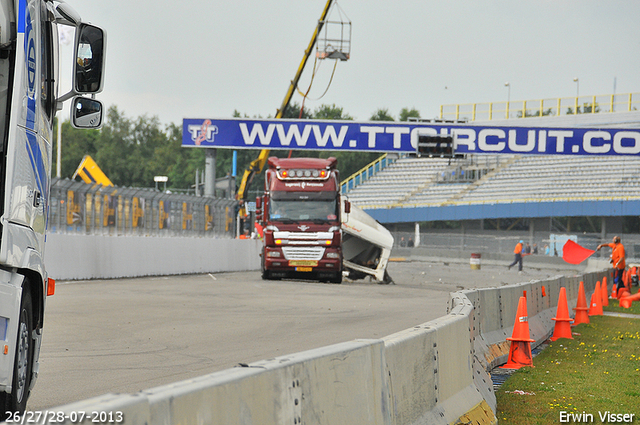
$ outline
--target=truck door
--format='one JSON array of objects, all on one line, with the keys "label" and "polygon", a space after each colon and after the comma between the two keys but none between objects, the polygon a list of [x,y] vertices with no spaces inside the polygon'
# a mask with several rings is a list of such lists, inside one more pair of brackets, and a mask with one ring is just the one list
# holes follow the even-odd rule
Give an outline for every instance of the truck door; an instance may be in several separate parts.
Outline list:
[{"label": "truck door", "polygon": [[11,109],[22,113],[12,115],[10,127],[6,186],[11,192],[8,201],[8,221],[13,224],[35,230],[35,234],[14,229],[30,240],[26,243],[40,252],[47,219],[46,202],[48,198],[51,145],[51,131],[49,126],[55,110],[53,43],[52,23],[47,21],[48,15],[45,2],[29,2],[25,8],[18,11],[18,32],[24,34],[23,42],[18,41],[17,49],[22,49],[16,60],[16,79],[13,102],[22,106]]}]

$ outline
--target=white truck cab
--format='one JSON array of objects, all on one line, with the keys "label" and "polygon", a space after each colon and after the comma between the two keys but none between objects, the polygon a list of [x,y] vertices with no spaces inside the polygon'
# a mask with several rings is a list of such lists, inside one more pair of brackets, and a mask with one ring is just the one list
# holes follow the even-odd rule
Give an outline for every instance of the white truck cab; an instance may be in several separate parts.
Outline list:
[{"label": "white truck cab", "polygon": [[388,284],[393,282],[387,271],[387,267],[394,241],[393,236],[386,228],[362,210],[353,204],[349,204],[349,212],[344,211],[345,202],[343,205],[342,223],[343,241],[343,263],[350,279],[361,279],[368,276],[380,283]]},{"label": "white truck cab", "polygon": [[[38,362],[44,319],[44,311],[47,294],[53,295],[54,281],[48,278],[44,264],[45,233],[47,232],[54,116],[65,100],[72,99],[71,123],[78,128],[100,128],[104,109],[99,101],[78,95],[99,93],[102,89],[105,59],[105,32],[97,27],[83,23],[77,13],[65,3],[51,0],[0,0],[0,301],[0,415],[24,411],[28,396],[38,374]],[[73,84],[70,91],[62,96],[58,94],[58,25],[74,26],[76,32]]]}]

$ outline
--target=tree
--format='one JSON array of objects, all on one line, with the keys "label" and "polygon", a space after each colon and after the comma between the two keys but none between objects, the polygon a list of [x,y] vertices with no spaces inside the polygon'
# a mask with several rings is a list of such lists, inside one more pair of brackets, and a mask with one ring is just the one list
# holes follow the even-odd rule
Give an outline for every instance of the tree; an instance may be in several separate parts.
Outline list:
[{"label": "tree", "polygon": [[[72,127],[69,121],[61,122],[62,126],[61,133],[62,146],[61,153],[61,172],[60,174],[62,178],[71,178],[81,161],[85,155],[90,155],[95,158],[97,150],[97,145],[100,134],[100,130],[86,130],[76,129]],[[56,119],[54,131],[53,153],[54,157],[52,169],[52,174],[57,176],[56,159],[56,155],[58,142],[57,137],[57,127],[60,121]]]},{"label": "tree", "polygon": [[[583,105],[582,110],[580,106],[577,107],[577,114],[590,113],[599,113],[601,110],[598,104],[597,103],[593,104],[588,102],[584,102]],[[567,110],[566,114],[568,115],[572,115],[576,113],[571,106]],[[595,105],[595,110],[594,108]]]},{"label": "tree", "polygon": [[295,119],[308,119],[312,118],[312,114],[307,108],[302,106],[296,102],[293,102],[288,105],[282,117],[282,118]]},{"label": "tree", "polygon": [[205,163],[205,149],[187,149],[182,147],[182,128],[176,124],[171,124],[165,128],[166,142],[156,148],[153,154],[153,165],[150,169],[153,175],[165,175],[169,177],[168,182],[168,187],[176,189],[187,189],[195,184],[195,178],[196,170],[203,170]]},{"label": "tree", "polygon": [[132,181],[132,168],[138,165],[129,162],[135,148],[135,143],[132,132],[133,128],[132,122],[120,113],[116,106],[111,106],[107,111],[105,122],[96,145],[97,150],[95,158],[98,165],[112,182],[116,185],[125,186],[131,185]]},{"label": "tree", "polygon": [[[532,117],[547,116],[551,116],[553,112],[552,108],[549,108],[545,110],[542,110],[542,115],[540,110],[530,111],[525,109],[525,113],[524,117]],[[518,119],[523,117],[522,111],[517,111],[517,115]]]},{"label": "tree", "polygon": [[204,151],[199,149],[182,149],[182,129],[173,123],[163,130],[157,117],[142,116],[133,121],[120,113],[116,107],[111,107],[107,112],[107,118],[96,144],[97,151],[95,157],[96,162],[114,184],[120,186],[153,187],[154,175],[165,175],[169,177],[168,188],[187,189],[195,182],[195,169],[204,167]]},{"label": "tree", "polygon": [[313,118],[317,119],[338,120],[353,120],[353,117],[347,114],[344,114],[342,107],[338,107],[334,104],[330,105],[323,104],[314,111]]},{"label": "tree", "polygon": [[370,118],[370,121],[394,121],[396,120],[392,117],[387,108],[378,108]]},{"label": "tree", "polygon": [[[132,119],[126,116],[113,105],[107,110],[103,128],[99,130],[79,130],[72,128],[69,122],[62,123],[62,177],[71,177],[85,154],[91,155],[113,183],[118,186],[154,187],[153,177],[157,175],[165,175],[169,177],[167,187],[171,189],[188,189],[194,185],[196,172],[205,168],[205,149],[187,149],[182,147],[182,125],[171,124],[163,128],[157,117],[142,116]],[[274,150],[270,155],[281,157],[338,157],[340,172],[344,179],[379,157],[379,153],[346,152],[342,151]],[[353,120],[351,116],[345,113],[343,108],[332,105],[320,105],[312,114],[303,107],[303,118],[343,120]],[[233,149],[218,149],[216,153],[216,173],[219,178],[231,172]],[[237,177],[241,178],[244,171],[257,156],[259,151],[247,149],[237,149]],[[264,173],[257,173],[251,186],[253,192],[262,190]],[[292,102],[286,116],[299,117],[300,105]],[[249,117],[235,110],[234,117]],[[388,111],[381,109],[379,116],[384,117],[388,115]],[[54,151],[58,142],[54,138]]]},{"label": "tree", "polygon": [[409,118],[414,118],[421,119],[419,111],[414,108],[410,109],[409,109],[405,107],[400,112],[399,117],[399,121],[404,122],[408,121]]}]

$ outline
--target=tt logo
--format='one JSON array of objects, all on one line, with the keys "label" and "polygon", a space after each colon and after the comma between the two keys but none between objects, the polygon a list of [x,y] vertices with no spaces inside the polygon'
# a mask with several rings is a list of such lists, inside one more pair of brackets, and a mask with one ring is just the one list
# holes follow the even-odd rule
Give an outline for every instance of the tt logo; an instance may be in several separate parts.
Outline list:
[{"label": "tt logo", "polygon": [[303,232],[309,229],[309,226],[303,225],[297,227]]},{"label": "tt logo", "polygon": [[200,125],[189,125],[188,130],[191,135],[191,139],[199,146],[202,142],[207,141],[205,142],[213,143],[214,139],[214,135],[218,133],[218,126],[212,125],[210,120],[206,120]]}]

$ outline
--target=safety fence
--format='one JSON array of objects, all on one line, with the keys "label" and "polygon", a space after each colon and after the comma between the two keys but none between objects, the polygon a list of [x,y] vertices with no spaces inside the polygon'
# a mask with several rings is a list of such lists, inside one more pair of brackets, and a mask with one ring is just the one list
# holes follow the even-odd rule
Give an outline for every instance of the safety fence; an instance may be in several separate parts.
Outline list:
[{"label": "safety fence", "polygon": [[490,373],[495,366],[506,362],[509,350],[507,338],[512,335],[520,297],[525,293],[532,347],[539,345],[552,334],[560,287],[565,287],[569,306],[576,306],[579,282],[584,281],[587,300],[597,284],[608,272],[601,271],[576,276],[551,278],[543,281],[451,293],[446,316],[379,339],[356,340],[258,362],[132,394],[110,394],[52,409],[67,414],[82,411],[104,412],[125,418],[127,424],[172,424],[185,423],[230,424],[323,424],[356,423],[393,425],[470,423],[479,424],[497,424],[495,395]]},{"label": "safety fence", "polygon": [[54,178],[51,185],[51,199],[49,211],[49,233],[68,233],[92,235],[145,236],[219,237],[233,237],[237,201],[158,191],[147,188],[128,188],[90,184],[67,179]]},{"label": "safety fence", "polygon": [[439,119],[444,120],[452,120],[483,121],[487,120],[550,116],[620,112],[628,112],[638,110],[640,106],[640,93],[626,93],[624,94],[614,94],[531,100],[465,104],[453,104],[441,105]]},{"label": "safety fence", "polygon": [[[468,232],[464,233],[460,231],[450,232],[421,232],[416,236],[416,232],[404,231],[391,231],[394,238],[394,247],[399,248],[420,247],[436,251],[450,250],[462,252],[474,252],[500,254],[512,254],[516,244],[520,239],[531,248],[530,254],[539,256],[562,257],[562,248],[567,239],[571,239],[585,248],[595,250],[599,244],[611,242],[612,234],[608,234],[603,238],[602,234],[588,233],[574,233],[558,230],[553,232],[543,231],[537,231],[532,234],[525,231],[513,231],[506,230],[490,232]],[[627,257],[640,258],[640,235],[621,233]],[[611,251],[604,250],[595,253],[593,257],[609,257]]]}]

